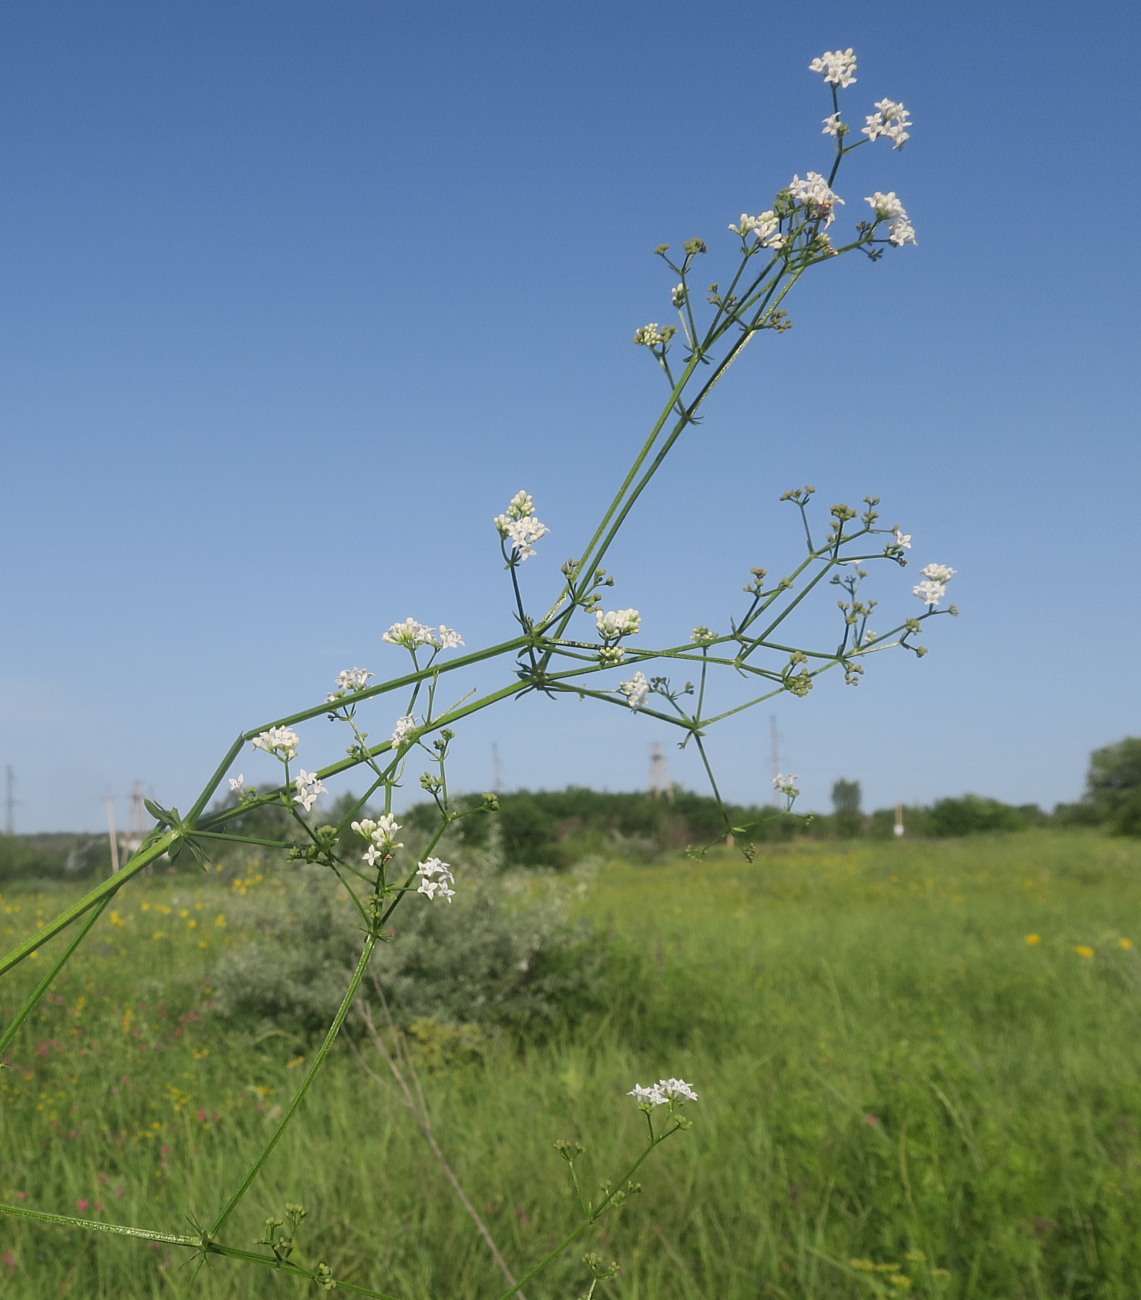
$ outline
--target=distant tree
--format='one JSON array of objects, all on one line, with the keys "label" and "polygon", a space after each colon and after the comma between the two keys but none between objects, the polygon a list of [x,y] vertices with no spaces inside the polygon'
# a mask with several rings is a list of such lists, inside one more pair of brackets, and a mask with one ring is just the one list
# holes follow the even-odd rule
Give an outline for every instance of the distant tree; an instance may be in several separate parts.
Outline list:
[{"label": "distant tree", "polygon": [[1094,812],[1098,820],[1116,834],[1141,835],[1141,738],[1127,738],[1117,743],[1100,749],[1091,754],[1084,801]]},{"label": "distant tree", "polygon": [[862,826],[861,805],[861,788],[859,782],[840,778],[832,785],[831,796],[834,813],[833,822],[837,834],[843,838],[850,838],[858,834]]},{"label": "distant tree", "polygon": [[984,832],[1021,830],[1027,827],[1028,819],[1022,810],[993,799],[971,794],[957,798],[948,798],[936,802],[930,811],[929,824],[930,833],[937,836],[958,836]]}]

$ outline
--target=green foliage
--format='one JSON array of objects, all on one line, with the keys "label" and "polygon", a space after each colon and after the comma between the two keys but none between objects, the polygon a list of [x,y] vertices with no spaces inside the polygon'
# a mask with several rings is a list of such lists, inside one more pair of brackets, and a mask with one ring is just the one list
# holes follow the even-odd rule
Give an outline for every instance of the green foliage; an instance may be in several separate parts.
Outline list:
[{"label": "green foliage", "polygon": [[[563,872],[588,859],[610,855],[646,863],[691,845],[702,846],[724,839],[731,827],[749,826],[748,837],[760,841],[785,839],[802,822],[773,816],[773,810],[729,804],[722,807],[714,798],[676,789],[670,798],[639,792],[600,792],[577,786],[559,791],[522,791],[499,795],[499,812],[488,817],[467,817],[451,833],[465,846],[483,846],[494,833],[505,866],[520,869],[551,868]],[[402,816],[407,824],[431,827],[434,811],[431,805],[420,805]]]},{"label": "green foliage", "polygon": [[[1141,943],[1141,846],[1094,831],[883,843],[772,845],[750,865],[733,853],[712,852],[699,869],[680,859],[653,869],[616,863],[588,877],[509,877],[520,901],[553,890],[606,923],[617,947],[602,1011],[525,1049],[481,1027],[415,1018],[404,1027],[445,1153],[513,1262],[538,1260],[574,1215],[555,1138],[584,1143],[582,1177],[590,1192],[640,1140],[641,1117],[624,1094],[634,1083],[677,1072],[698,1089],[693,1136],[645,1179],[643,1195],[526,1294],[537,1300],[585,1293],[581,1254],[591,1248],[624,1268],[600,1299],[851,1300],[900,1294],[931,1300],[1136,1300],[1141,1269],[1141,1134],[1136,1119],[1141,993]],[[258,916],[285,908],[272,873],[242,896],[226,872],[144,878],[116,900],[123,924],[101,923],[89,951],[11,1045],[0,1088],[10,1145],[0,1176],[0,1200],[17,1205],[34,1196],[109,1223],[203,1220],[237,1184],[278,1109],[290,1102],[304,1069],[288,1036],[268,1036],[256,1049],[221,1016],[196,1013],[222,950],[261,943]],[[499,1296],[505,1287],[376,1056],[359,1041],[370,1076],[352,1051],[329,1059],[319,1115],[288,1133],[228,1234],[244,1243],[262,1237],[265,1217],[294,1200],[309,1207],[293,1258],[328,1261],[339,1278],[405,1298]],[[192,1269],[187,1251],[73,1234],[5,1219],[5,1297],[184,1295]],[[309,1293],[275,1272],[252,1273],[219,1258],[197,1280],[208,1300],[272,1300]],[[0,929],[7,940],[40,908],[67,901],[65,884],[43,899],[6,891]],[[400,945],[379,952],[382,973]]]},{"label": "green foliage", "polygon": [[834,813],[833,824],[839,838],[853,838],[861,832],[863,820],[860,812],[861,799],[861,790],[859,782],[841,778],[833,784],[831,795]]},{"label": "green foliage", "polygon": [[[468,876],[464,889],[451,903],[413,898],[396,912],[376,961],[377,983],[398,1022],[477,1027],[537,1041],[604,1006],[609,957],[606,948],[584,923],[572,924],[558,903],[513,903],[510,878],[495,887]],[[213,973],[217,1008],[231,1021],[259,1034],[290,1034],[302,1045],[327,1029],[361,949],[363,923],[327,871],[317,867],[301,867],[295,884],[276,899],[261,896],[242,919],[252,936],[248,942],[230,947]],[[377,992],[366,985],[360,996],[375,1000]]]},{"label": "green foliage", "polygon": [[1026,829],[1028,824],[1027,816],[1022,810],[992,799],[968,793],[960,798],[947,798],[935,803],[928,817],[929,833],[942,837],[950,837],[997,831],[1014,831]]},{"label": "green foliage", "polygon": [[0,881],[60,879],[66,877],[86,877],[111,874],[110,848],[106,837],[71,833],[53,833],[29,835],[0,835]]},{"label": "green foliage", "polygon": [[1141,835],[1141,738],[1127,738],[1117,743],[1100,749],[1091,754],[1084,802],[1099,822],[1117,834]]}]

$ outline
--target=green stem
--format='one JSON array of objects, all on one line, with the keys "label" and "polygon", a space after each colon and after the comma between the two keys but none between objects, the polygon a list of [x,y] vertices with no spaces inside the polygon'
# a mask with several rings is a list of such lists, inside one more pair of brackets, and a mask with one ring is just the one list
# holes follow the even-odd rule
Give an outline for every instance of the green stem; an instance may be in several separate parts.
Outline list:
[{"label": "green stem", "polygon": [[304,1079],[259,1155],[210,1228],[209,1235],[214,1237],[234,1211],[274,1149],[324,1064],[344,1023],[368,966],[377,938],[375,933],[368,933],[361,955],[342,1001],[317,1054]]},{"label": "green stem", "polygon": [[618,1192],[624,1189],[655,1147],[680,1130],[676,1127],[659,1137],[652,1138],[651,1142],[605,1196],[563,1240],[534,1266],[513,1286],[501,1295],[497,1300],[508,1300],[515,1295],[529,1282],[542,1272],[592,1225],[596,1222]]},{"label": "green stem", "polygon": [[4,1052],[10,1042],[32,1011],[38,1004],[59,973],[104,911],[115,894],[111,893],[93,908],[85,921],[58,959],[43,977],[18,1013],[16,1017],[0,1037],[0,1055]]},{"label": "green stem", "polygon": [[126,1225],[77,1218],[72,1216],[64,1216],[0,1203],[0,1214],[65,1227],[77,1227],[87,1230],[180,1246],[199,1248],[201,1244],[197,1237],[178,1235]]},{"label": "green stem", "polygon": [[129,880],[166,853],[179,836],[179,831],[170,830],[143,847],[136,856],[127,862],[115,876],[103,882],[83,898],[47,923],[30,938],[9,952],[0,962],[0,975],[5,974],[88,911],[109,899]]}]

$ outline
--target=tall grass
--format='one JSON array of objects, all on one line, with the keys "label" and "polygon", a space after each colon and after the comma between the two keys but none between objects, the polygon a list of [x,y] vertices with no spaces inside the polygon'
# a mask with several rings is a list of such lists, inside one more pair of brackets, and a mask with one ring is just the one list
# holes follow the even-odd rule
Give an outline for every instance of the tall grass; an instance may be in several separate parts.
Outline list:
[{"label": "tall grass", "polygon": [[[1107,1298],[1141,1296],[1141,965],[1141,845],[1087,834],[1032,833],[969,841],[773,847],[751,865],[730,854],[655,868],[612,863],[567,891],[572,903],[602,918],[597,940],[613,948],[613,985],[606,1010],[540,1046],[488,1040],[467,1064],[434,1068],[430,1041],[419,1056],[438,1138],[509,1260],[522,1264],[547,1250],[574,1218],[554,1138],[582,1141],[588,1176],[601,1180],[638,1148],[641,1117],[624,1093],[635,1083],[679,1073],[699,1088],[693,1132],[667,1145],[646,1172],[644,1192],[601,1223],[593,1248],[622,1262],[622,1273],[600,1293],[631,1300],[860,1297]],[[131,892],[22,1033],[0,1078],[3,1124],[0,1199],[180,1231],[189,1217],[206,1221],[235,1183],[301,1072],[289,1027],[254,1040],[226,1027],[212,1008],[211,972],[263,909],[289,905],[288,874],[263,868],[239,879],[156,877]],[[504,1284],[402,1104],[345,1046],[304,1123],[289,1130],[229,1235],[252,1243],[289,1200],[308,1207],[297,1255],[329,1262],[335,1275],[410,1298],[500,1295]],[[298,1289],[289,1279],[216,1261],[198,1277],[184,1254],[0,1219],[0,1279],[14,1297],[278,1296]],[[0,926],[20,935],[64,900],[20,889],[0,899]],[[586,1273],[573,1257],[527,1289],[530,1300],[581,1295]],[[18,999],[10,976],[4,1012]]]}]

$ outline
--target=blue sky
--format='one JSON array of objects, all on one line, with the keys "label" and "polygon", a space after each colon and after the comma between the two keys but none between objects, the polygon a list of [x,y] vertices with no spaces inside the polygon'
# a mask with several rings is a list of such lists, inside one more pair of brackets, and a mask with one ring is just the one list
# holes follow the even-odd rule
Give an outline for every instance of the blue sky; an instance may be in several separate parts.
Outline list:
[{"label": "blue sky", "polygon": [[[837,181],[850,225],[872,190],[897,190],[918,229],[918,246],[816,268],[789,300],[794,330],[757,339],[636,513],[609,566],[619,580],[611,603],[643,611],[645,644],[682,641],[696,622],[726,628],[751,565],[782,571],[799,557],[798,522],[779,494],[811,481],[823,506],[873,493],[915,539],[912,568],[874,573],[883,609],[919,612],[909,589],[928,560],[954,565],[960,618],[931,624],[929,656],[882,655],[857,689],[824,682],[809,698],[760,707],[709,736],[724,793],[743,802],[769,798],[771,715],[808,807],[823,809],[838,776],[861,781],[866,808],[972,792],[1048,806],[1080,795],[1089,750],[1141,731],[1135,661],[1141,618],[1130,588],[1140,456],[1134,91],[1122,55],[1141,39],[1136,6],[924,5],[864,15],[826,0],[790,21],[771,3],[637,4],[168,3],[10,1],[0,18],[6,175],[0,210],[3,493],[0,765],[14,769],[17,830],[94,828],[137,779],[161,802],[188,806],[237,732],[322,700],[339,669],[360,664],[385,677],[404,665],[380,633],[405,616],[458,627],[471,649],[511,634],[510,597],[490,520],[524,486],[552,533],[521,573],[536,609],[551,603],[562,559],[581,547],[659,407],[663,380],[632,330],[670,315],[671,276],[651,250],[699,235],[708,240],[707,280],[729,277],[736,247],[726,224],[765,207],[794,173],[828,168],[827,90],[806,64],[823,50],[855,46],[861,70],[842,102],[856,124],[884,96],[905,102],[916,124],[906,149],[862,148]],[[675,740],[660,723],[592,705],[530,698],[476,717],[457,737],[451,780],[461,790],[488,788],[495,743],[505,786],[642,788],[653,742]],[[303,762],[332,761],[345,741],[326,725],[305,733]],[[672,778],[700,789],[694,755],[669,749]],[[394,709],[382,703],[364,725],[387,735]],[[251,755],[246,775],[267,780],[271,769]]]}]

